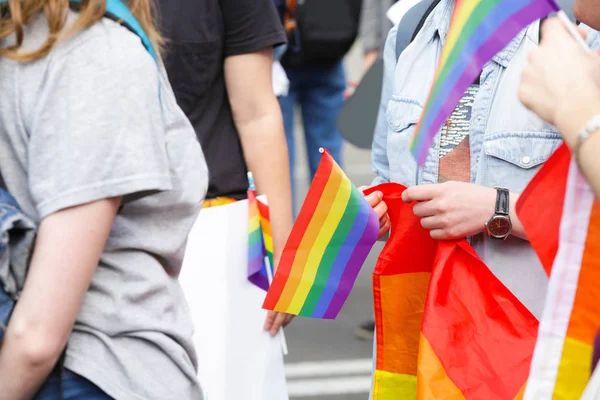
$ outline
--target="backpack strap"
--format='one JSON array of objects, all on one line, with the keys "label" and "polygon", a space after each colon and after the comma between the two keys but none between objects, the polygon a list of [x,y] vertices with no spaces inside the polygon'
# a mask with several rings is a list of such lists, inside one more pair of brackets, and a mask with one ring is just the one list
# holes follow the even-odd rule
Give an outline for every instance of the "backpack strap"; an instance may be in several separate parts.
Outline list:
[{"label": "backpack strap", "polygon": [[[144,46],[156,62],[158,61],[155,51],[149,38],[137,20],[126,5],[124,4],[122,0],[106,0],[106,8],[105,17],[106,17],[124,26],[138,36],[141,40]],[[70,0],[71,7],[76,8],[80,7],[82,0]]]},{"label": "backpack strap", "polygon": [[398,29],[396,39],[396,61],[400,55],[414,39],[424,24],[427,18],[438,4],[440,3],[440,0],[422,0],[410,9],[406,13],[398,25]]},{"label": "backpack strap", "polygon": [[[156,62],[158,63],[158,59],[155,51],[149,38],[139,23],[128,8],[123,2],[122,0],[106,0],[106,8],[105,17],[109,18],[122,25],[137,35],[141,40],[144,46]],[[77,10],[81,7],[82,0],[70,0],[70,7]],[[0,0],[0,6],[5,10],[4,6],[8,4],[8,0]]]}]

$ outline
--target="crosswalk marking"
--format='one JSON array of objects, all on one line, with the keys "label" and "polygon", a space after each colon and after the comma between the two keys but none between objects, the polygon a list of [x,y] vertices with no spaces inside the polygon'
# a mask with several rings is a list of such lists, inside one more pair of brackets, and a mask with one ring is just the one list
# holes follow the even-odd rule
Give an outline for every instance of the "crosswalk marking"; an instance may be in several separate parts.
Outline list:
[{"label": "crosswalk marking", "polygon": [[369,357],[360,359],[334,360],[311,362],[303,362],[285,365],[285,370],[290,398],[296,398],[350,394],[367,394],[370,390],[371,383],[372,361]]},{"label": "crosswalk marking", "polygon": [[348,377],[312,379],[305,379],[290,381],[288,383],[289,396],[295,398],[347,394],[352,394],[369,393],[371,382],[370,376],[348,376]]},{"label": "crosswalk marking", "polygon": [[372,358],[365,358],[363,359],[337,360],[333,361],[311,362],[302,362],[293,364],[289,364],[285,366],[286,377],[289,379],[309,377],[319,376],[318,377],[343,375],[358,374],[365,374],[370,375],[372,370]]}]

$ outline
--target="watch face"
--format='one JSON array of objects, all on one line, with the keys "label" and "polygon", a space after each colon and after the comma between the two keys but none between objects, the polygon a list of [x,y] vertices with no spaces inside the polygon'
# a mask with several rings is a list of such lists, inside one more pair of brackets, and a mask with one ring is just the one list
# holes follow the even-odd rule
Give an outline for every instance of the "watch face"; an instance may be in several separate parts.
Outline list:
[{"label": "watch face", "polygon": [[488,226],[489,231],[492,236],[499,237],[504,237],[508,235],[511,231],[512,225],[508,217],[500,216],[495,216],[489,221]]}]

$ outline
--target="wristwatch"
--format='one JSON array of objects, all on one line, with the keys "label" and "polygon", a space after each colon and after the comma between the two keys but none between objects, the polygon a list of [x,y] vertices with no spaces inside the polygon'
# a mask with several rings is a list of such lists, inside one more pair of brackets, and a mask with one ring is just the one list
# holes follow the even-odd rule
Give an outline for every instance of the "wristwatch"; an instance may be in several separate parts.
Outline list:
[{"label": "wristwatch", "polygon": [[489,237],[495,239],[505,239],[512,233],[512,224],[509,213],[509,189],[500,187],[496,187],[497,195],[494,214],[486,224],[486,227]]}]

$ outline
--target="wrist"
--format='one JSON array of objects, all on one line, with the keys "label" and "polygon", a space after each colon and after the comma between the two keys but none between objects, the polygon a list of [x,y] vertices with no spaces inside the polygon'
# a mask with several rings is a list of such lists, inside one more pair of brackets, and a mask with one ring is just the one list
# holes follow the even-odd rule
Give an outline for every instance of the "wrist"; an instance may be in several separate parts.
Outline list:
[{"label": "wrist", "polygon": [[[600,95],[596,96],[590,96],[587,101],[582,104],[581,102],[571,102],[570,105],[566,105],[559,108],[556,113],[555,124],[564,140],[572,150],[577,144],[577,137],[579,133],[594,117],[600,114]],[[568,100],[566,103],[569,104]]]}]

